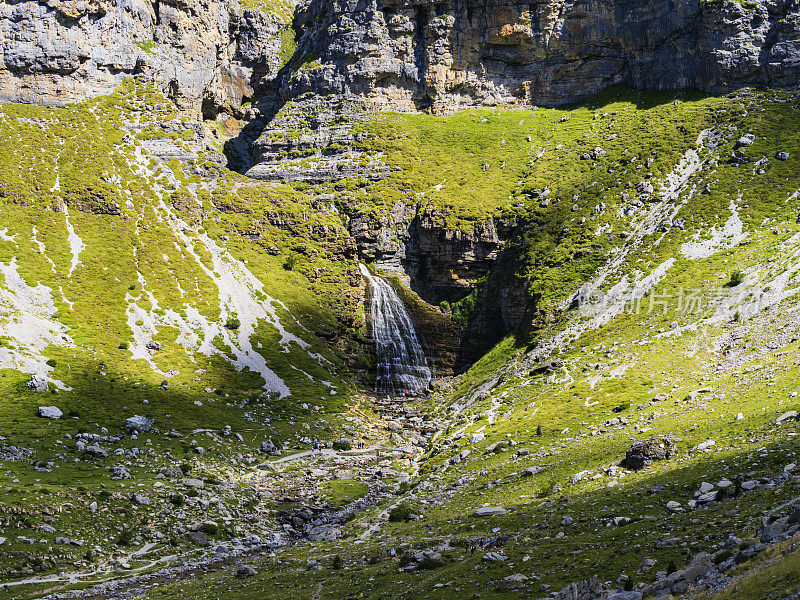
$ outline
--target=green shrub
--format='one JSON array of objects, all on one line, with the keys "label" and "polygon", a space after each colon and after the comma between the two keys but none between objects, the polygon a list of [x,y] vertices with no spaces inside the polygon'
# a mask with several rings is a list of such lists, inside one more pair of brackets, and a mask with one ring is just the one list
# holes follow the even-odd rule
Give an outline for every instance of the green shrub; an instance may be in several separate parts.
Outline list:
[{"label": "green shrub", "polygon": [[51,358],[46,361],[46,365],[47,365],[54,368],[57,366],[57,362],[56,360]]},{"label": "green shrub", "polygon": [[745,280],[745,275],[742,271],[737,269],[731,273],[730,281],[726,284],[730,287],[735,287],[741,284]]},{"label": "green shrub", "polygon": [[178,493],[176,493],[171,495],[169,499],[172,504],[177,507],[183,506],[185,504],[185,500],[184,496]]},{"label": "green shrub", "polygon": [[670,560],[670,561],[667,568],[667,575],[677,572],[677,567],[674,561],[675,560]]},{"label": "green shrub", "polygon": [[297,264],[297,257],[294,255],[287,256],[282,265],[284,269],[289,271],[294,270]]},{"label": "green shrub", "polygon": [[410,522],[413,513],[411,507],[405,503],[401,503],[389,511],[388,520],[390,522]]},{"label": "green shrub", "polygon": [[118,349],[125,350],[126,350],[130,347],[129,346],[128,342],[124,341],[118,345]]},{"label": "green shrub", "polygon": [[235,330],[239,329],[240,325],[240,321],[237,315],[233,315],[227,319],[225,323],[225,328],[231,330]]},{"label": "green shrub", "polygon": [[443,561],[434,559],[426,555],[419,563],[419,570],[432,570],[437,568],[443,566]]},{"label": "green shrub", "polygon": [[339,554],[337,554],[333,556],[331,565],[333,569],[337,570],[342,568],[343,564],[343,560]]},{"label": "green shrub", "polygon": [[134,536],[132,530],[128,529],[123,529],[118,540],[118,545],[125,546],[130,545],[133,541]]},{"label": "green shrub", "polygon": [[201,525],[200,530],[207,535],[212,536],[216,536],[219,530],[218,526],[214,523],[207,522]]},{"label": "green shrub", "polygon": [[337,451],[350,450],[351,446],[349,440],[340,439],[333,442],[332,448]]}]

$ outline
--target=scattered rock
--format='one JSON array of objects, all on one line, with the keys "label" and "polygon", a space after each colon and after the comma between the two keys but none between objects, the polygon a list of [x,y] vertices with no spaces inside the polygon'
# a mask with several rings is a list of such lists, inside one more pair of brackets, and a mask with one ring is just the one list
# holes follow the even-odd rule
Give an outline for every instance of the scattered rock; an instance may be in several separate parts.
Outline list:
[{"label": "scattered rock", "polygon": [[527,468],[523,472],[523,476],[534,476],[546,470],[546,467],[542,466],[535,465]]},{"label": "scattered rock", "polygon": [[136,504],[143,505],[150,505],[151,501],[150,501],[149,497],[141,493],[134,493],[131,497],[131,501]]},{"label": "scattered rock", "polygon": [[146,432],[150,430],[153,424],[153,421],[141,415],[135,415],[126,419],[123,428],[129,431]]},{"label": "scattered rock", "polygon": [[675,444],[673,440],[670,436],[658,436],[634,443],[626,453],[626,457],[620,464],[624,467],[634,470],[639,470],[648,466],[654,462],[670,458],[675,453]]},{"label": "scattered rock", "polygon": [[481,507],[474,512],[472,516],[478,517],[482,517],[499,516],[507,514],[507,510],[501,507]]},{"label": "scattered rock", "polygon": [[488,562],[503,562],[508,559],[505,554],[498,552],[488,552],[483,555],[482,560]]},{"label": "scattered rock", "polygon": [[54,406],[40,406],[37,413],[39,417],[53,419],[59,419],[63,416],[63,412],[58,408]]},{"label": "scattered rock", "polygon": [[[540,363],[533,368],[530,373],[531,375],[535,375],[547,372],[551,372],[555,370],[559,369],[563,367],[563,361],[554,359]],[[603,205],[603,206],[605,210],[605,205]]]},{"label": "scattered rock", "polygon": [[339,527],[332,525],[321,525],[311,529],[307,537],[311,542],[331,542],[337,540],[341,535],[341,531]]},{"label": "scattered rock", "polygon": [[32,374],[27,384],[28,388],[34,391],[41,392],[48,391],[49,387],[47,380],[43,377],[36,374]]},{"label": "scattered rock", "polygon": [[738,139],[737,144],[739,146],[747,146],[752,145],[755,141],[755,134],[745,134]]},{"label": "scattered rock", "polygon": [[497,587],[497,591],[506,591],[519,589],[523,587],[528,580],[528,577],[519,573],[515,573],[500,580]]},{"label": "scattered rock", "polygon": [[102,448],[99,445],[95,444],[94,445],[86,446],[83,451],[83,453],[96,458],[104,458],[108,456],[108,451]]},{"label": "scattered rock", "polygon": [[257,575],[257,571],[253,567],[249,565],[243,565],[238,567],[236,575],[237,577],[242,578],[251,577]]},{"label": "scattered rock", "polygon": [[762,518],[762,522],[757,535],[762,543],[771,543],[781,536],[786,531],[788,524],[788,517],[782,516],[775,516],[771,517],[766,517]]}]

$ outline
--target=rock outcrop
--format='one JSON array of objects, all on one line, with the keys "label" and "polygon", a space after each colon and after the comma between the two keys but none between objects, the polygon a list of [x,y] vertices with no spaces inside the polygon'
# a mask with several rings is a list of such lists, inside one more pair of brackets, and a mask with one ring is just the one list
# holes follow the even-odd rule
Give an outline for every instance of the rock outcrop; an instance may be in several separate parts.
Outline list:
[{"label": "rock outcrop", "polygon": [[364,98],[374,106],[403,111],[424,109],[443,114],[466,106],[530,104],[555,105],[586,98],[617,82],[642,89],[694,88],[717,94],[748,85],[796,88],[800,79],[800,10],[791,0],[767,0],[745,5],[734,1],[675,0],[598,2],[550,0],[530,4],[511,0],[468,2],[313,0],[296,12],[296,27],[304,32],[284,80],[284,92],[291,98],[308,91],[319,95],[342,94]]},{"label": "rock outcrop", "polygon": [[214,118],[220,110],[236,110],[251,97],[262,79],[275,75],[280,67],[281,18],[276,15],[238,8],[237,4],[214,0],[147,1],[143,0],[12,0],[0,4],[0,100],[41,104],[58,104],[80,100],[109,92],[127,77],[142,76],[151,80],[181,108],[190,114]]},{"label": "rock outcrop", "polygon": [[414,203],[397,202],[391,211],[378,217],[356,211],[349,215],[349,229],[358,247],[360,259],[375,263],[379,268],[409,276],[411,288],[429,303],[437,304],[443,300],[454,301],[461,299],[472,290],[477,279],[487,274],[497,260],[505,242],[510,236],[515,224],[513,220],[496,220],[490,217],[475,224],[472,231],[446,226],[447,210],[428,207],[422,209]]}]

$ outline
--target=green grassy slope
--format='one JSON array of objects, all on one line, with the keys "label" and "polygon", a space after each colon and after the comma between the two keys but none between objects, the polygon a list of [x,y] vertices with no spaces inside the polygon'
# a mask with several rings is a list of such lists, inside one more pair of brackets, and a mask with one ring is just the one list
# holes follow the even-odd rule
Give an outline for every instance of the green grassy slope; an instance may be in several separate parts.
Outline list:
[{"label": "green grassy slope", "polygon": [[[288,448],[308,448],[307,438],[334,439],[342,435],[337,426],[355,388],[346,367],[362,333],[361,291],[350,241],[337,216],[291,189],[258,184],[212,163],[196,130],[149,86],[131,81],[109,96],[57,109],[12,105],[0,106],[0,264],[2,268],[0,374],[0,443],[34,450],[29,460],[0,463],[4,576],[61,568],[76,560],[87,566],[87,551],[100,546],[103,555],[115,547],[120,527],[137,527],[166,506],[172,484],[160,490],[152,507],[130,507],[128,483],[112,481],[111,466],[127,462],[135,484],[150,489],[160,468],[185,462],[202,476],[239,487],[232,465],[254,464],[260,443],[268,439]],[[89,458],[76,447],[76,434],[118,435],[125,419],[137,413],[154,420],[154,432],[119,442],[99,440],[109,457]],[[72,506],[53,521],[58,533],[41,533],[52,505]],[[57,406],[65,417],[53,421],[37,417],[37,406]],[[34,391],[27,386],[32,372],[49,379],[49,391]],[[83,540],[81,548],[52,542],[59,536]],[[226,424],[242,438],[220,436]],[[93,517],[86,507],[95,500],[101,505]],[[32,546],[17,536],[44,540]],[[246,503],[252,489],[234,501]],[[183,437],[164,437],[172,429]],[[155,341],[161,349],[145,347]]]},{"label": "green grassy slope", "polygon": [[[569,150],[521,175],[523,188],[547,186],[560,202],[531,202],[524,215],[532,225],[525,239],[528,288],[554,316],[532,339],[509,338],[423,405],[451,425],[431,445],[413,485],[398,498],[351,521],[344,541],[292,549],[273,559],[254,561],[258,576],[238,581],[230,569],[150,591],[150,598],[215,597],[223,590],[234,597],[290,598],[304,592],[327,598],[388,598],[517,597],[518,592],[495,593],[498,580],[517,571],[531,577],[522,596],[536,598],[594,574],[611,584],[624,574],[635,583],[649,583],[672,563],[680,569],[701,551],[716,552],[731,534],[746,540],[754,534],[761,516],[800,496],[796,471],[784,470],[798,459],[796,421],[776,422],[779,415],[798,407],[798,271],[800,263],[798,114],[793,94],[765,92],[720,99],[687,100],[684,115],[696,115],[683,126],[672,101],[655,106],[628,138],[623,127],[600,158],[580,160],[580,153],[597,144],[590,131],[626,109],[575,109],[566,123],[591,137],[572,140]],[[758,597],[759,587],[780,579],[786,594],[798,591],[790,573],[797,544],[780,553],[738,566],[743,597]],[[617,466],[633,442],[661,434],[675,437],[676,455],[635,473]],[[702,483],[726,479],[757,482],[752,491],[727,488],[716,501],[690,508]],[[433,570],[402,571],[404,555],[427,548],[441,552],[445,564]],[[481,538],[501,544],[507,560],[489,563],[465,551],[465,543]],[[634,186],[644,180],[670,193],[625,215],[620,209],[641,196]],[[385,510],[398,502],[406,502],[421,518],[405,523],[387,523]],[[751,162],[739,166],[728,161],[740,135],[753,132],[756,142],[741,149]],[[583,284],[594,302],[570,309],[570,297]],[[480,519],[471,514],[483,505],[504,507],[508,514]],[[562,361],[552,372],[531,373],[547,357]],[[640,146],[635,163],[621,164],[622,156]],[[396,122],[427,121],[427,117],[386,117]],[[634,166],[655,152],[655,161],[643,170]],[[649,571],[639,570],[644,557],[657,561]],[[685,512],[669,512],[668,501],[678,501]],[[523,474],[531,465],[544,468],[534,476]],[[594,253],[590,263],[580,263],[582,253]],[[703,298],[685,307],[688,294]],[[740,597],[732,589],[716,597]],[[789,160],[775,159],[778,152],[789,152]],[[338,554],[345,568],[333,568]],[[591,213],[601,200],[606,210]],[[560,240],[555,233],[569,227]]]}]

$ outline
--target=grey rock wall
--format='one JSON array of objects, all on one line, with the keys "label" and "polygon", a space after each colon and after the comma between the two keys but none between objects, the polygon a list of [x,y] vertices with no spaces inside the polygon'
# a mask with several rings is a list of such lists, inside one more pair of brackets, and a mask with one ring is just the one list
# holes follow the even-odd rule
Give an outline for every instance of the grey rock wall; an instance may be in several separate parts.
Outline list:
[{"label": "grey rock wall", "polygon": [[253,89],[262,78],[275,75],[279,69],[280,28],[282,23],[277,16],[237,8],[222,0],[6,0],[0,4],[0,100],[42,104],[57,104],[79,100],[109,92],[125,78],[136,75],[148,77],[187,113],[197,115],[205,110],[212,117],[221,109],[234,110],[253,95]]},{"label": "grey rock wall", "polygon": [[695,88],[716,94],[749,84],[794,88],[800,84],[800,8],[794,0],[760,0],[748,8],[732,0],[608,0],[549,0],[522,3],[517,0],[458,1],[340,0],[313,0],[296,14],[299,27],[304,30],[292,70],[286,74],[283,91],[290,97],[304,92],[345,94],[365,98],[374,106],[408,111],[424,109],[443,114],[466,106],[524,104],[555,105],[586,98],[614,83],[625,83],[641,89]]}]

